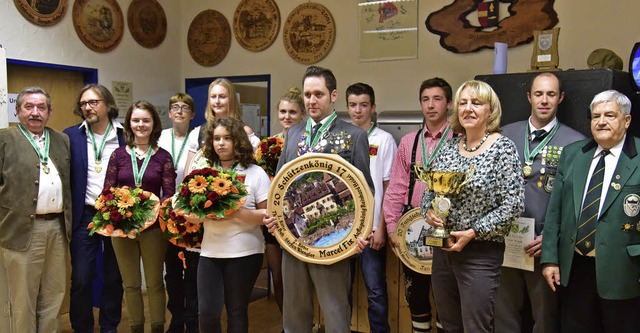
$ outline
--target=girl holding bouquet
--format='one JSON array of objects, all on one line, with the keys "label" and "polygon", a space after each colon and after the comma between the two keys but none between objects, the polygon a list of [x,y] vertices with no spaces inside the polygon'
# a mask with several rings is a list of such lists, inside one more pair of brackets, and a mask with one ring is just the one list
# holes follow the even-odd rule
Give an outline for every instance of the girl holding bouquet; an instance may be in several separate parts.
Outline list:
[{"label": "girl holding bouquet", "polygon": [[[105,188],[128,186],[132,188],[139,187],[158,196],[161,202],[175,193],[175,184],[176,174],[171,154],[157,145],[162,130],[160,118],[154,106],[147,101],[137,101],[129,109],[125,118],[124,127],[127,146],[116,149],[110,158],[104,185]],[[164,333],[166,299],[163,278],[163,265],[168,242],[163,237],[157,223],[154,223],[132,239],[113,237],[112,241],[125,291],[126,306],[130,322],[131,332],[144,332],[144,309],[141,291],[140,258],[143,261],[148,298],[152,333]]]},{"label": "girl holding bouquet", "polygon": [[[223,306],[227,308],[228,333],[248,332],[248,306],[252,290],[263,263],[264,241],[259,227],[266,212],[268,191],[271,182],[264,170],[255,164],[252,147],[240,121],[229,117],[223,117],[206,124],[204,154],[210,166],[223,170],[234,171],[238,175],[244,175],[244,182],[248,195],[242,208],[222,219],[204,219],[204,235],[201,247],[201,255],[198,270],[199,323],[201,332],[221,332],[221,317]],[[217,191],[224,191],[226,185],[221,183]]]}]

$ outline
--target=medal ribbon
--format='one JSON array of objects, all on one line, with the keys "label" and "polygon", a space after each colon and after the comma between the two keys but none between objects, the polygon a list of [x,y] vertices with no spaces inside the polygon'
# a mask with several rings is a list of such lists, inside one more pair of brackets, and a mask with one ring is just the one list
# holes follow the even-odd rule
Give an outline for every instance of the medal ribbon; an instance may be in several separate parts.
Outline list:
[{"label": "medal ribbon", "polygon": [[312,121],[310,117],[307,121],[306,130],[307,136],[305,142],[308,147],[314,147],[320,140],[336,118],[337,118],[337,113],[333,112],[328,118],[326,122],[320,127],[314,137],[313,141],[311,141]]},{"label": "medal ribbon", "polygon": [[145,171],[147,167],[153,152],[153,148],[151,146],[148,150],[142,165],[140,169],[138,169],[137,159],[135,155],[135,147],[131,147],[131,157],[132,167],[134,175],[134,180],[136,187],[141,187],[142,183],[142,179]]},{"label": "medal ribbon", "polygon": [[178,154],[176,157],[174,145],[175,147],[175,142],[174,129],[172,128],[171,132],[172,144],[171,149],[172,149],[171,153],[173,160],[174,166],[177,170],[178,163],[184,151],[184,149],[188,140],[191,130],[188,131],[184,138],[184,140]]},{"label": "medal ribbon", "polygon": [[24,126],[20,123],[17,125],[21,132],[28,140],[36,152],[42,165],[46,166],[48,164],[48,160],[50,140],[49,133],[47,128],[44,129],[44,135],[45,139],[44,146],[44,154],[40,149],[38,145],[30,134]]},{"label": "medal ribbon", "polygon": [[376,124],[372,122],[371,121],[371,126],[367,131],[367,137],[370,137],[371,133],[375,130],[376,126]]},{"label": "medal ribbon", "polygon": [[95,160],[98,165],[101,163],[102,159],[102,153],[107,140],[107,136],[108,136],[112,128],[112,124],[110,121],[101,142],[99,146],[96,145],[96,141],[95,138],[94,133],[89,125],[87,123],[87,129],[90,135],[91,140],[94,151],[94,154]]},{"label": "medal ribbon", "polygon": [[423,161],[423,167],[425,170],[429,168],[430,164],[432,163],[436,156],[439,150],[446,140],[451,128],[450,126],[447,126],[436,146],[431,154],[427,160],[426,145],[425,143],[424,132],[421,138],[422,157]]},{"label": "medal ribbon", "polygon": [[231,167],[232,168],[226,169],[222,168],[220,162],[221,161],[217,161],[214,166],[217,169],[224,171],[235,171],[236,168],[238,164],[238,162],[234,162]]},{"label": "medal ribbon", "polygon": [[529,125],[525,126],[525,131],[524,156],[524,160],[526,165],[532,165],[534,160],[537,155],[548,143],[553,137],[556,133],[559,127],[559,122],[556,123],[550,132],[532,152],[530,152],[530,136]]}]

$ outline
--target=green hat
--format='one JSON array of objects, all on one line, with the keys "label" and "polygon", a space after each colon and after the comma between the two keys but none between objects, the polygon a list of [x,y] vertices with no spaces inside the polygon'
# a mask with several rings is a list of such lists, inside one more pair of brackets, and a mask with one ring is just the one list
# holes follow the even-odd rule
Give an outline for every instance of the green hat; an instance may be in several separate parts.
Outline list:
[{"label": "green hat", "polygon": [[623,69],[623,62],[621,58],[611,50],[607,49],[600,48],[595,50],[588,56],[587,63],[589,68],[592,69],[605,68],[621,70]]}]

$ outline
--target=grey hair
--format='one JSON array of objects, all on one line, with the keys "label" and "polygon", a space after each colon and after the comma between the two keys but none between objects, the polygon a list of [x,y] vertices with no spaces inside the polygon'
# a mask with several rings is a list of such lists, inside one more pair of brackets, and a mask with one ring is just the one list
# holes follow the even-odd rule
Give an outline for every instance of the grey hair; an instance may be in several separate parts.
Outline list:
[{"label": "grey hair", "polygon": [[26,95],[35,94],[41,94],[45,96],[46,98],[46,102],[49,112],[52,108],[51,103],[51,98],[49,94],[42,87],[38,86],[30,86],[32,87],[27,87],[23,88],[21,92],[19,94],[16,100],[16,111],[20,111],[17,109],[20,108],[22,104],[23,100]]},{"label": "grey hair", "polygon": [[621,115],[630,115],[631,109],[631,102],[629,98],[625,95],[615,90],[607,90],[597,94],[593,99],[590,104],[590,111],[592,112],[594,108],[598,105],[602,103],[609,102],[614,102],[620,107]]}]

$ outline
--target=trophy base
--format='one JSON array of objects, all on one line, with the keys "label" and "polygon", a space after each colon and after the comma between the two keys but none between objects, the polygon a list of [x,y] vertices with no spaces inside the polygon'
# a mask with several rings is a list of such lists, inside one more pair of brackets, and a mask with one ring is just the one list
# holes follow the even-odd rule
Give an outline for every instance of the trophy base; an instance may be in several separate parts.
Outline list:
[{"label": "trophy base", "polygon": [[425,245],[435,247],[444,248],[448,248],[452,247],[455,243],[455,238],[451,236],[443,238],[444,237],[425,236]]}]

